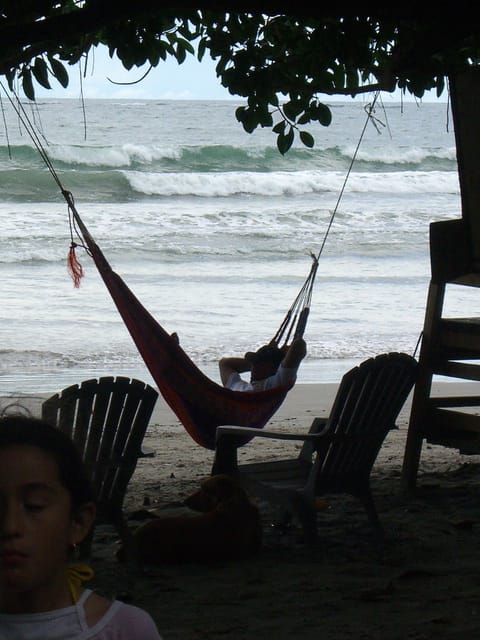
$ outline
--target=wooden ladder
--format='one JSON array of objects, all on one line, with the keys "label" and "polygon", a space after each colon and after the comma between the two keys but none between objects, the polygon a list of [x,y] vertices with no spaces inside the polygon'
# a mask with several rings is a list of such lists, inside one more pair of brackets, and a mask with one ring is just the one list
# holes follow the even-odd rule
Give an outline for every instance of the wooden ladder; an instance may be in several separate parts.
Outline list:
[{"label": "wooden ladder", "polygon": [[442,316],[447,285],[480,287],[480,273],[472,270],[472,259],[470,238],[467,225],[463,219],[433,222],[430,226],[430,249],[432,276],[429,287],[419,362],[418,376],[413,397],[403,468],[404,489],[411,490],[415,485],[423,440],[428,442],[458,449],[462,454],[480,454],[480,395],[448,396],[435,396],[432,392],[432,381],[435,375],[471,381],[480,381],[480,317],[450,318]]}]

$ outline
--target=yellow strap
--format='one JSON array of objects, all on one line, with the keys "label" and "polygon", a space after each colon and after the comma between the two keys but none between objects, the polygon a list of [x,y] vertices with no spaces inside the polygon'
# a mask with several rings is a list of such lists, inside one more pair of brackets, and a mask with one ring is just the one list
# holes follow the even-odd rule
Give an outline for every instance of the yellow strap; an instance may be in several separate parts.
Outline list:
[{"label": "yellow strap", "polygon": [[94,572],[92,568],[85,564],[79,563],[72,563],[67,566],[67,578],[73,603],[75,604],[78,600],[79,592],[83,582],[91,580],[94,576]]}]

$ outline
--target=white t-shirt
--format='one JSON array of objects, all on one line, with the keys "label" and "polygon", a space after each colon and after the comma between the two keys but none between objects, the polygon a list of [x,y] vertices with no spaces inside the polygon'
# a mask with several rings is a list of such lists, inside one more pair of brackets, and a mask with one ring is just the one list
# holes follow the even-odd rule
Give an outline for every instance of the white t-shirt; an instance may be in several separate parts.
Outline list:
[{"label": "white t-shirt", "polygon": [[252,382],[254,383],[248,382],[242,379],[239,373],[233,372],[229,377],[225,386],[230,389],[236,391],[261,391],[284,386],[290,386],[295,383],[297,375],[297,369],[291,368],[284,368],[281,364],[275,374],[267,378]]},{"label": "white t-shirt", "polygon": [[53,611],[33,614],[0,614],[0,640],[137,640],[162,640],[153,620],[148,613],[137,607],[118,601],[114,601],[99,621],[91,627],[87,625],[85,616],[84,603],[92,591],[85,589],[77,603],[69,607]]}]

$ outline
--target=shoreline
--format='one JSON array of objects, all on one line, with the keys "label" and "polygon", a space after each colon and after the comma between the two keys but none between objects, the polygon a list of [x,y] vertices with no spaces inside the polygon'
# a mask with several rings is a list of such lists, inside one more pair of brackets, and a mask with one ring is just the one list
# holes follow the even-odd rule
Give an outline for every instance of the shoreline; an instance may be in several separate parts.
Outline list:
[{"label": "shoreline", "polygon": [[[0,396],[22,392],[26,394],[47,393],[51,395],[57,391],[81,380],[111,375],[124,376],[143,380],[151,385],[156,386],[148,370],[142,361],[138,365],[120,366],[107,365],[103,368],[82,367],[78,366],[66,369],[57,369],[33,371],[29,369],[18,371],[13,374],[3,373],[0,377]],[[299,384],[316,384],[335,383],[348,370],[361,362],[363,358],[332,359],[303,361],[299,372]],[[213,381],[220,384],[218,365],[217,361],[198,364],[200,370]]]},{"label": "shoreline", "polygon": [[[317,416],[316,411],[321,415],[330,408],[340,381],[335,382],[298,382],[289,393],[285,401],[271,420],[272,425],[283,419],[294,420],[303,424],[306,418]],[[24,406],[35,415],[39,415],[41,404],[45,399],[59,391],[64,387],[59,387],[46,391],[32,392],[0,391],[0,410],[7,404],[17,403]],[[450,380],[433,382],[432,389],[438,395],[446,395],[448,390],[448,394],[454,396],[478,394],[479,384],[474,382],[454,381]],[[152,415],[151,424],[167,424],[179,421],[160,393]],[[406,420],[406,415],[410,408],[412,395],[411,393],[400,414],[399,419]],[[94,377],[94,375],[83,377],[77,374],[75,381],[83,380]],[[148,383],[157,388],[151,379]]]}]

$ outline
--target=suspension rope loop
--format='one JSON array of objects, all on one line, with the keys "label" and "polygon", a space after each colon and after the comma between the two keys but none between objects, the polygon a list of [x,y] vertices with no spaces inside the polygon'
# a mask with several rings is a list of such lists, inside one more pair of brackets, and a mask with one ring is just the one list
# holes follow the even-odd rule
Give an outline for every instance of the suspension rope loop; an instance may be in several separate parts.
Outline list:
[{"label": "suspension rope loop", "polygon": [[8,130],[7,126],[6,117],[3,101],[1,93],[0,94],[0,102],[2,114],[3,123],[5,131],[7,145],[9,158],[11,161],[12,157],[12,152],[10,143]]},{"label": "suspension rope loop", "polygon": [[[40,155],[67,203],[68,211],[71,242],[71,249],[80,246],[90,254],[90,252],[85,244],[84,239],[85,233],[88,233],[81,220],[76,210],[72,193],[65,189],[48,155],[40,137],[36,129],[28,115],[18,96],[13,92],[16,101],[14,101],[11,95],[5,88],[4,84],[0,81],[0,88],[3,90],[21,123],[25,128]],[[80,227],[80,232],[77,227],[77,223]],[[74,235],[78,240],[74,240]]]},{"label": "suspension rope loop", "polygon": [[[71,242],[71,247],[81,246],[86,251],[88,255],[92,255],[90,250],[85,243],[85,236],[88,232],[83,226],[81,220],[75,207],[73,195],[69,190],[62,189],[62,194],[67,202],[68,212],[68,218]],[[77,224],[83,227],[81,231],[77,228]],[[75,236],[79,241],[74,240]]]},{"label": "suspension rope loop", "polygon": [[359,149],[364,137],[368,123],[372,120],[376,102],[381,92],[377,91],[371,103],[365,107],[367,115],[363,128],[353,155],[351,159],[347,173],[345,177],[335,206],[333,211],[319,251],[316,258],[319,259],[323,251],[341,200],[343,196],[346,186],[358,154]]},{"label": "suspension rope loop", "polygon": [[[374,120],[373,114],[375,109],[375,105],[380,95],[377,90],[371,103],[365,107],[367,116],[358,141],[334,208],[332,213],[319,250],[317,255],[311,254],[313,261],[312,267],[308,276],[298,295],[276,334],[274,340],[278,343],[288,329],[286,341],[288,341],[294,326],[296,325],[294,337],[303,336],[306,327],[313,291],[313,287],[318,267],[318,262],[322,254],[347,184],[349,178],[355,162],[369,122]],[[299,308],[299,313],[294,315],[293,310]]]},{"label": "suspension rope loop", "polygon": [[51,162],[39,136],[28,115],[24,107],[15,92],[14,95],[17,99],[15,102],[9,92],[7,92],[2,82],[0,82],[0,86],[6,95],[17,116],[31,138],[37,150],[44,161],[59,189],[63,192],[63,188],[59,178]]},{"label": "suspension rope loop", "polygon": [[310,307],[315,279],[318,268],[318,258],[311,252],[312,265],[309,273],[294,301],[288,311],[272,341],[278,345],[283,339],[285,344],[287,344],[293,331],[295,337],[302,337],[305,329]]}]

